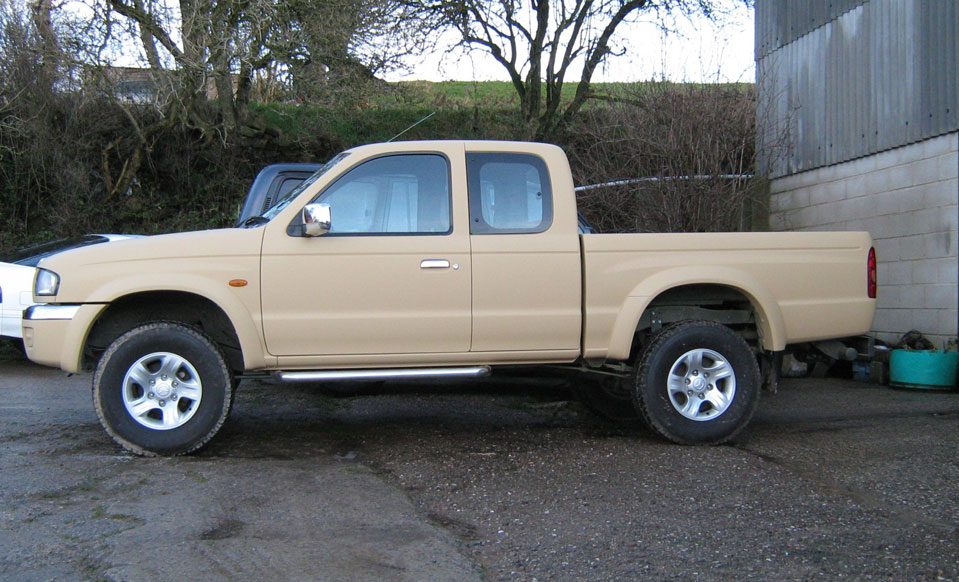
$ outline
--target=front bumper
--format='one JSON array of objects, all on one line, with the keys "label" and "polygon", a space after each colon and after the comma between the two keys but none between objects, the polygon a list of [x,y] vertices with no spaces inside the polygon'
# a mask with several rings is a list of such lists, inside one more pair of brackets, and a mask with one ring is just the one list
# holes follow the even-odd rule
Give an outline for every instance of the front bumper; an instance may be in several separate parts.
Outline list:
[{"label": "front bumper", "polygon": [[28,359],[40,364],[60,368],[65,371],[74,373],[81,371],[83,350],[87,335],[93,323],[106,306],[105,304],[55,305],[40,304],[32,306],[23,313],[23,340]]}]

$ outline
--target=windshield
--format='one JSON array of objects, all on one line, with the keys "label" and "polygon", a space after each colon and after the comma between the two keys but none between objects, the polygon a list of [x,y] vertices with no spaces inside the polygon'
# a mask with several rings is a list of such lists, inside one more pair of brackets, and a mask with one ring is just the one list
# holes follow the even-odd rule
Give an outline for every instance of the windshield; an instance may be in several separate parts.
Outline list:
[{"label": "windshield", "polygon": [[349,155],[349,152],[342,152],[330,160],[312,175],[295,188],[288,193],[278,198],[274,204],[261,215],[267,221],[271,220],[302,193],[302,192],[313,184],[332,168]]}]

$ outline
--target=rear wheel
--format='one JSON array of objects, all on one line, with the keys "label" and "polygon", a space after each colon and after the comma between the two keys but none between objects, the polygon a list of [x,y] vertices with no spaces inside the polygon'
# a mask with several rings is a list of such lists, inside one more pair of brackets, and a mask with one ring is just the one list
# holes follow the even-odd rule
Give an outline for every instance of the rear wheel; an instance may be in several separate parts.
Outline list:
[{"label": "rear wheel", "polygon": [[232,404],[233,378],[217,345],[196,329],[175,322],[162,322],[142,325],[122,335],[109,346],[100,361],[93,379],[93,399],[101,423],[114,440],[131,452],[144,456],[185,454],[196,450],[208,442],[220,428],[228,415]]},{"label": "rear wheel", "polygon": [[758,405],[760,377],[757,361],[748,344],[737,333],[718,323],[706,321],[685,321],[667,328],[656,336],[644,353],[637,368],[633,395],[636,406],[646,422],[656,431],[668,439],[681,444],[718,444],[729,440],[746,426]]}]

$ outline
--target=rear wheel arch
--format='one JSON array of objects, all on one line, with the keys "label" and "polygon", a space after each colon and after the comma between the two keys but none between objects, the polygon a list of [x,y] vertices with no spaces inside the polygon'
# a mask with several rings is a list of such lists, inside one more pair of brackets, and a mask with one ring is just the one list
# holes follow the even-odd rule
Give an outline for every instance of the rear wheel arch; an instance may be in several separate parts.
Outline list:
[{"label": "rear wheel arch", "polygon": [[[740,336],[751,349],[758,351],[765,342],[762,324],[766,319],[755,298],[741,289],[722,284],[688,284],[665,289],[648,302],[640,305],[635,301],[623,311],[635,309],[631,338],[622,338],[620,345],[611,346],[610,359],[628,360],[634,368],[633,377],[623,382],[615,382],[608,376],[593,382],[582,382],[577,385],[576,395],[592,410],[607,418],[626,419],[634,417],[639,408],[632,410],[635,400],[632,395],[635,375],[651,345],[664,330],[673,326],[695,322],[723,327]],[[629,297],[628,302],[639,298]]]},{"label": "rear wheel arch", "polygon": [[777,347],[782,341],[779,337],[782,333],[781,325],[773,323],[781,318],[770,315],[764,305],[772,300],[761,301],[753,294],[739,287],[712,283],[698,283],[670,287],[660,292],[644,305],[636,321],[629,347],[629,360],[637,360],[654,335],[664,328],[677,323],[690,320],[709,321],[724,325],[740,333],[751,346],[769,350],[781,350],[783,346]]}]

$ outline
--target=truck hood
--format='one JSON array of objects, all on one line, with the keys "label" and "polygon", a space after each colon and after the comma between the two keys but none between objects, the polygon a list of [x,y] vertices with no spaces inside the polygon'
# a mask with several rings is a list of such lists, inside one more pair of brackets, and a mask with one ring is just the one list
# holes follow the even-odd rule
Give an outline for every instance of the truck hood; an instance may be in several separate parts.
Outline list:
[{"label": "truck hood", "polygon": [[[162,235],[116,241],[112,243],[74,249],[57,254],[41,261],[38,267],[52,271],[60,275],[60,289],[54,301],[58,303],[87,302],[110,302],[118,295],[136,291],[165,289],[198,292],[208,283],[218,285],[225,276],[224,283],[234,279],[243,279],[258,282],[259,258],[264,229],[220,229]],[[35,299],[52,300],[47,297]]]}]

